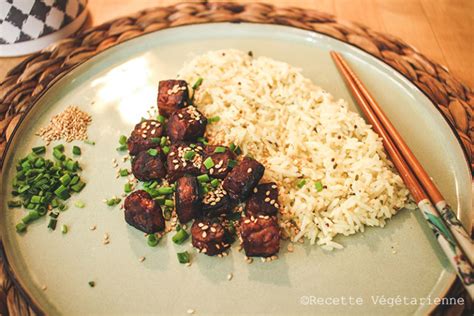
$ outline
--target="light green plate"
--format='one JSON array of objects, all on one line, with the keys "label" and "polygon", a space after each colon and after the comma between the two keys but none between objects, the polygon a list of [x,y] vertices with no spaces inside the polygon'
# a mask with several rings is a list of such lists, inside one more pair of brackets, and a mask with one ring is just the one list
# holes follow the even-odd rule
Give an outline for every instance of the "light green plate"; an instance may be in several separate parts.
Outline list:
[{"label": "light green plate", "polygon": [[[305,75],[335,96],[353,102],[328,53],[332,49],[341,51],[373,93],[392,121],[463,220],[468,223],[471,204],[470,172],[460,146],[448,125],[426,96],[391,68],[358,49],[322,35],[281,26],[241,24],[210,24],[181,27],[157,32],[126,42],[95,57],[70,73],[51,88],[41,99],[18,130],[8,152],[1,183],[1,231],[6,253],[19,281],[36,302],[49,314],[85,315],[96,314],[147,314],[184,315],[189,308],[200,314],[333,314],[402,314],[424,313],[432,308],[427,301],[420,305],[383,305],[377,297],[435,298],[443,295],[455,277],[418,211],[402,210],[384,229],[370,228],[363,234],[337,239],[346,249],[326,253],[318,247],[297,246],[294,253],[288,253],[283,245],[279,260],[269,263],[245,263],[243,254],[233,249],[227,258],[210,258],[193,252],[193,264],[189,268],[178,263],[175,252],[192,249],[190,245],[176,246],[168,238],[154,248],[147,247],[143,234],[126,224],[121,210],[105,206],[102,200],[122,192],[124,180],[116,180],[111,160],[119,156],[115,150],[119,135],[129,133],[134,125],[156,101],[157,81],[175,77],[176,72],[191,56],[215,49],[234,48],[253,51],[255,55],[265,55],[302,68]],[[22,211],[6,209],[15,162],[32,147],[43,143],[34,133],[52,117],[70,105],[77,105],[94,117],[89,133],[96,146],[80,144],[83,150],[80,160],[84,167],[83,174],[89,184],[80,195],[71,199],[70,209],[60,215],[60,224],[70,225],[70,232],[66,235],[46,229],[46,218],[34,223],[26,235],[18,235],[13,226],[23,216]],[[345,305],[330,298],[350,297],[363,299],[363,305]],[[86,207],[80,210],[71,205],[78,198],[86,202]],[[102,245],[104,232],[110,233],[110,244]],[[96,282],[95,289],[88,286],[90,279]],[[316,298],[329,299],[321,306]],[[306,304],[307,297],[314,297],[312,303]],[[95,231],[88,230],[91,225],[98,225]],[[142,255],[147,258],[143,263],[138,260]],[[229,273],[233,274],[232,281],[226,280]]]}]

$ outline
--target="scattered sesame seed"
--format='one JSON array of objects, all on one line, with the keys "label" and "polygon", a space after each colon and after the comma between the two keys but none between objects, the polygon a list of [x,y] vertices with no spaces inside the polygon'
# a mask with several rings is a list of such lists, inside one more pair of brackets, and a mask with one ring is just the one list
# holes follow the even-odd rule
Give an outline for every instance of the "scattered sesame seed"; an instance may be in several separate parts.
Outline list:
[{"label": "scattered sesame seed", "polygon": [[251,173],[252,172],[252,168],[248,168],[247,173]]},{"label": "scattered sesame seed", "polygon": [[228,281],[232,280],[233,276],[232,272],[231,274],[230,272],[227,276],[227,280],[230,280]]},{"label": "scattered sesame seed", "polygon": [[145,261],[146,258],[143,256],[138,259],[140,263],[141,262]]},{"label": "scattered sesame seed", "polygon": [[93,225],[88,228],[92,231],[94,231],[95,230],[97,226],[95,225]]},{"label": "scattered sesame seed", "polygon": [[193,309],[188,309],[187,312],[187,314],[194,314],[195,312],[195,310]]},{"label": "scattered sesame seed", "polygon": [[48,286],[44,285],[40,288],[44,291],[48,288],[46,287]]}]

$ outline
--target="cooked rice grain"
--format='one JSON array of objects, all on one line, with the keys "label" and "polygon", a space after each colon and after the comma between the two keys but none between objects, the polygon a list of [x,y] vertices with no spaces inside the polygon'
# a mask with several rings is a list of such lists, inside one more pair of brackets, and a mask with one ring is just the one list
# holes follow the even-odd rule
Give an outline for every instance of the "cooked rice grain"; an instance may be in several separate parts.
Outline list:
[{"label": "cooked rice grain", "polygon": [[[384,226],[386,221],[409,201],[409,192],[387,158],[380,138],[358,114],[349,110],[344,100],[334,101],[332,96],[303,76],[300,70],[288,64],[265,57],[253,58],[246,53],[236,50],[210,51],[194,58],[180,70],[179,77],[192,83],[201,76],[204,80],[196,95],[196,104],[207,117],[220,116],[220,122],[208,125],[207,134],[216,143],[229,144],[233,142],[240,145],[244,153],[249,153],[266,166],[265,179],[277,182],[280,188],[281,216],[284,233],[296,241],[304,236],[327,249],[343,247],[331,239],[338,234],[349,235],[364,230],[364,226]],[[314,184],[318,180],[325,186],[319,193]],[[302,179],[306,179],[306,183],[300,190],[296,184]]]}]

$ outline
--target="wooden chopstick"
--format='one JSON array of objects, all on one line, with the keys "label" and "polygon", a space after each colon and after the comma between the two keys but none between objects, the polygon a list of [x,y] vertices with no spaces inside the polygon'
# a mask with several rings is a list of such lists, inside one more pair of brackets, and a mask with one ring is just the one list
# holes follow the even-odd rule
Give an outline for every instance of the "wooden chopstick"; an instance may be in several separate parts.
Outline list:
[{"label": "wooden chopstick", "polygon": [[353,80],[358,89],[366,100],[378,119],[382,124],[384,128],[388,133],[410,167],[423,186],[442,218],[446,223],[454,237],[460,245],[467,258],[472,265],[474,261],[474,244],[457,217],[425,170],[417,159],[401,136],[390,121],[381,108],[370,94],[365,86],[350,68],[345,60],[339,55],[335,55],[339,60],[349,75]]},{"label": "wooden chopstick", "polygon": [[[355,75],[339,54],[335,52],[331,52],[331,56],[344,78],[356,101],[377,133],[381,136],[386,150],[418,205],[429,225],[435,235],[436,239],[472,298],[474,297],[474,285],[472,264],[467,260],[466,249],[462,249],[462,245],[455,239],[450,231],[446,226],[452,225],[449,221],[446,224],[438,215],[430,200],[429,189],[424,187],[421,179],[417,178],[407,162],[403,148],[398,146],[397,140],[392,138],[388,128],[385,127],[373,108],[376,107],[380,109],[372,97],[366,99],[367,89],[363,90],[359,87],[360,80],[355,81]],[[392,124],[390,128],[396,131]],[[422,169],[421,164],[418,163],[419,168]],[[384,114],[380,111],[377,112]]]}]

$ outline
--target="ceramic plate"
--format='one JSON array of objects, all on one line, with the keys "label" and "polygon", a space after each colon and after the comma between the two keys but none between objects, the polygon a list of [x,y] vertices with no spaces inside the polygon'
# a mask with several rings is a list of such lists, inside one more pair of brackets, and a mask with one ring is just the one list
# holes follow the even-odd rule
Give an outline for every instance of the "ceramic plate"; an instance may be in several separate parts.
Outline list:
[{"label": "ceramic plate", "polygon": [[[154,248],[147,246],[143,234],[127,225],[119,208],[107,207],[102,200],[122,192],[124,180],[116,179],[111,160],[119,156],[115,150],[119,135],[129,133],[135,124],[156,101],[157,81],[175,77],[176,71],[193,56],[214,49],[235,48],[274,58],[300,67],[306,76],[338,98],[346,98],[355,112],[357,109],[328,53],[331,49],[342,52],[372,92],[421,162],[465,223],[471,220],[470,170],[458,141],[441,115],[425,95],[393,69],[358,49],[323,35],[282,26],[225,23],[188,26],[160,31],[134,39],[108,50],[73,70],[45,93],[17,130],[7,153],[1,184],[1,232],[6,254],[20,283],[39,306],[49,314],[85,315],[96,314],[185,314],[189,308],[201,315],[212,314],[311,314],[315,313],[360,314],[402,314],[425,313],[433,307],[428,301],[391,306],[379,298],[434,298],[443,295],[455,277],[419,211],[402,210],[383,228],[369,228],[362,234],[335,239],[346,248],[330,252],[309,245],[297,246],[294,253],[288,253],[283,245],[279,260],[269,263],[256,262],[247,265],[243,254],[233,249],[227,258],[212,258],[194,253],[193,264],[189,267],[177,263],[176,252],[192,249],[189,243],[179,247],[172,243],[169,237]],[[89,137],[97,143],[93,146],[77,142],[84,151],[79,160],[84,167],[83,175],[88,184],[82,192],[69,201],[70,208],[60,216],[60,224],[68,224],[71,230],[65,236],[59,231],[48,231],[45,217],[34,223],[23,236],[15,233],[15,224],[24,215],[21,210],[6,208],[16,159],[27,154],[31,147],[44,144],[34,133],[52,117],[70,105],[76,105],[93,115],[93,122],[89,129]],[[75,208],[72,203],[79,198],[87,204],[83,209]],[[102,245],[104,232],[110,234],[110,244]],[[87,284],[91,279],[97,284],[93,289]],[[91,225],[98,225],[95,231],[88,230]],[[233,274],[232,281],[226,280],[229,273]],[[143,263],[137,259],[143,256],[147,258]],[[65,146],[69,152],[74,143]],[[350,297],[355,300],[348,306]]]}]

